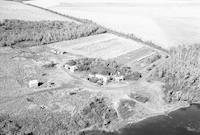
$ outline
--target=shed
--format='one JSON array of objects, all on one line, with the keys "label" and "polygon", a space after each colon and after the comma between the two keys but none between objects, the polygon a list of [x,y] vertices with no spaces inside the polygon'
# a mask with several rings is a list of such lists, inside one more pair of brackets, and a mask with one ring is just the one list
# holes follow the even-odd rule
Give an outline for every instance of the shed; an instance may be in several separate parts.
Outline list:
[{"label": "shed", "polygon": [[110,77],[108,76],[103,75],[99,74],[96,74],[95,77],[99,79],[102,79],[104,84],[107,83]]},{"label": "shed", "polygon": [[29,87],[32,88],[40,86],[39,85],[39,81],[37,80],[30,80],[29,83]]},{"label": "shed", "polygon": [[114,80],[118,82],[124,80],[124,76],[116,76],[115,75]]},{"label": "shed", "polygon": [[71,72],[74,72],[78,70],[78,67],[76,66],[70,66],[69,69]]}]

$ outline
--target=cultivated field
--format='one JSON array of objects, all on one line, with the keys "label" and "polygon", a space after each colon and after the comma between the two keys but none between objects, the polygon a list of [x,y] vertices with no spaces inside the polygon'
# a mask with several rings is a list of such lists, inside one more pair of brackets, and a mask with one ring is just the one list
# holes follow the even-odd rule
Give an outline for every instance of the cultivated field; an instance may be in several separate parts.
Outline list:
[{"label": "cultivated field", "polygon": [[121,38],[111,34],[99,34],[101,35],[89,36],[91,37],[81,38],[76,40],[66,41],[51,44],[47,45],[52,48],[76,54],[85,56],[86,57],[100,58],[107,59],[114,58],[119,56],[130,52],[140,48],[144,46],[143,45],[137,42],[132,41],[132,40]]},{"label": "cultivated field", "polygon": [[8,1],[0,0],[0,20],[7,19],[14,19],[27,20],[32,21],[49,20],[57,20],[64,21],[75,22],[75,21],[58,15],[56,14],[51,13],[47,11],[36,8],[31,6],[27,6],[21,3],[10,1]]},{"label": "cultivated field", "polygon": [[152,3],[144,0],[140,1],[119,1],[113,0],[108,2],[98,0],[92,1],[87,0],[83,2],[79,0],[73,1],[59,0],[61,1],[52,1],[52,3],[47,5],[45,4],[47,0],[37,0],[35,1],[29,1],[26,3],[30,3],[47,8],[61,13],[71,15],[77,17],[90,19],[98,23],[114,30],[120,31],[126,33],[132,33],[138,37],[144,40],[149,40],[167,49],[172,46],[176,46],[182,44],[192,44],[200,42],[199,35],[200,37],[200,10],[198,1],[176,1],[162,0],[160,3],[160,0],[156,0]]},{"label": "cultivated field", "polygon": [[140,60],[151,55],[155,53],[156,51],[151,48],[145,46],[140,48],[139,48],[125,54],[121,55],[116,58],[115,58],[117,62],[121,63],[122,64],[126,64],[135,62]]}]

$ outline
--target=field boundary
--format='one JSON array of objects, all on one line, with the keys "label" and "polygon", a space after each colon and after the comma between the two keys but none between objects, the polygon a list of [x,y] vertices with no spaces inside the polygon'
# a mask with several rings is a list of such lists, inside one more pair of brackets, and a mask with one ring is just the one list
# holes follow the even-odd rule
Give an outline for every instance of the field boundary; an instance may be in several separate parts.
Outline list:
[{"label": "field boundary", "polygon": [[120,37],[127,38],[125,39],[130,39],[139,43],[141,43],[145,45],[149,46],[155,49],[159,50],[168,54],[170,52],[167,49],[163,48],[160,46],[156,44],[151,41],[146,41],[142,39],[137,37],[133,34],[125,34],[125,33],[110,29],[111,28],[107,28],[99,24],[96,24],[98,23],[92,21],[92,20],[80,18],[64,14],[54,11],[50,9],[45,8],[35,5],[27,3],[21,2],[19,3],[21,3],[25,5],[26,5],[38,8],[52,13],[59,15],[63,17],[67,17],[68,18],[76,21],[82,23],[89,23],[87,22],[93,23],[104,29],[109,33],[116,35]]}]

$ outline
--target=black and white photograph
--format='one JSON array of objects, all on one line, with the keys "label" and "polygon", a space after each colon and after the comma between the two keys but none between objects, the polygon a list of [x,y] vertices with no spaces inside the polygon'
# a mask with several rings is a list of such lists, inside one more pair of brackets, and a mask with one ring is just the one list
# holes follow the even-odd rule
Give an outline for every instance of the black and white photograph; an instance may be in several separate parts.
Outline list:
[{"label": "black and white photograph", "polygon": [[0,0],[0,135],[200,135],[200,0]]}]

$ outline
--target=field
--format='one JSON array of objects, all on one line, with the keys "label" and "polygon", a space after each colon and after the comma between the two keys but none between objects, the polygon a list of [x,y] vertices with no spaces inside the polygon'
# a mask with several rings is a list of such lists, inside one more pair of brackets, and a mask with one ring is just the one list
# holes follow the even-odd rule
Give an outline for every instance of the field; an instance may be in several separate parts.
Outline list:
[{"label": "field", "polygon": [[145,46],[140,48],[139,48],[127,53],[117,57],[118,58],[115,58],[117,62],[118,62],[122,64],[128,64],[133,63],[142,59],[151,55],[155,53],[156,51],[151,48]]},{"label": "field", "polygon": [[76,21],[60,16],[40,9],[29,6],[27,6],[23,4],[17,2],[9,1],[0,0],[0,20],[7,19],[15,19],[26,20],[33,21],[50,20],[58,20],[63,21],[76,22]]},{"label": "field", "polygon": [[[28,131],[35,133],[40,132],[44,134],[52,128],[51,126],[56,126],[56,128],[67,129],[65,132],[76,132],[82,129],[93,128],[93,123],[100,129],[113,130],[125,126],[121,123],[137,122],[148,117],[165,113],[183,106],[185,106],[185,104],[178,103],[169,105],[163,101],[164,94],[161,88],[162,83],[156,82],[148,82],[144,79],[129,82],[109,84],[101,87],[90,82],[80,73],[71,73],[63,68],[64,64],[69,60],[84,57],[82,56],[70,53],[60,54],[55,54],[50,46],[37,46],[34,47],[14,49],[8,48],[0,48],[0,57],[2,61],[0,63],[0,87],[1,85],[0,94],[0,113],[9,114],[11,115],[10,121],[18,123],[19,121],[15,120],[15,115],[18,120],[22,120],[24,123],[19,123],[22,127],[27,126],[25,123],[30,122],[29,126],[33,125],[37,126],[33,123],[42,119],[42,128],[38,126],[36,131],[32,130]],[[47,120],[46,115],[47,112],[53,115],[53,121],[57,121],[55,124],[61,122],[66,123],[62,126],[52,124],[49,128],[48,123],[44,124],[43,122]],[[143,102],[130,96],[131,94],[135,94],[146,97],[148,98],[148,102]],[[32,80],[38,80],[42,84],[37,87],[30,87],[28,82]],[[63,121],[56,118],[59,117],[65,117],[66,115],[72,119],[69,121]],[[23,128],[16,132],[24,133]],[[88,40],[87,37],[79,40]],[[77,121],[75,125],[70,122]],[[45,127],[47,126],[47,130],[41,130]],[[103,118],[105,112],[107,117]],[[31,118],[37,121],[30,121]],[[90,107],[95,109],[91,111]],[[93,105],[95,101],[97,105]],[[12,131],[12,126],[10,130]]]},{"label": "field", "polygon": [[90,19],[102,25],[115,30],[126,33],[132,33],[137,37],[142,39],[152,41],[157,44],[168,50],[171,46],[175,46],[185,44],[189,45],[200,42],[199,35],[200,37],[200,19],[199,12],[200,14],[199,2],[195,1],[171,1],[167,0],[159,1],[154,0],[153,3],[146,1],[138,1],[134,2],[130,1],[119,1],[113,0],[109,2],[102,1],[96,0],[95,3],[92,1],[84,1],[84,2],[77,0],[72,2],[70,1],[62,1],[62,0],[58,2],[54,1],[48,5],[45,4],[45,0],[42,1],[38,0],[33,1],[29,1],[26,3],[30,3],[47,8],[61,13],[71,15],[77,17]]},{"label": "field", "polygon": [[108,59],[114,58],[132,51],[143,47],[144,45],[141,44],[128,39],[121,38],[111,34],[99,34],[101,35],[89,36],[91,37],[81,38],[76,40],[59,42],[60,43],[49,44],[48,46],[55,49],[72,53],[80,55],[87,57],[99,58]]}]

